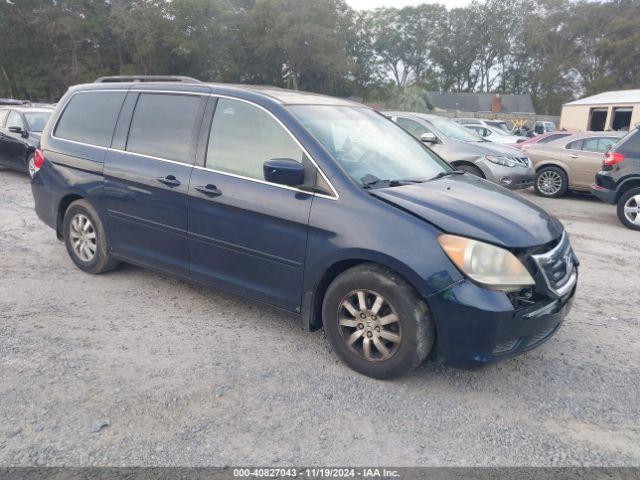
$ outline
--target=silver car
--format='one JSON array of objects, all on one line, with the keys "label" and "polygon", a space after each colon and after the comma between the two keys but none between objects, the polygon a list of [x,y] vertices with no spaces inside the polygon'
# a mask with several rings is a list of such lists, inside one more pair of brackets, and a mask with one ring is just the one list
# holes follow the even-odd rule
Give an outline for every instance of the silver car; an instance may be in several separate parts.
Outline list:
[{"label": "silver car", "polygon": [[487,141],[453,121],[434,115],[418,113],[400,112],[381,112],[417,138],[457,169],[479,176],[497,184],[512,190],[527,188],[534,184],[535,174],[531,161],[526,154],[515,148]]}]

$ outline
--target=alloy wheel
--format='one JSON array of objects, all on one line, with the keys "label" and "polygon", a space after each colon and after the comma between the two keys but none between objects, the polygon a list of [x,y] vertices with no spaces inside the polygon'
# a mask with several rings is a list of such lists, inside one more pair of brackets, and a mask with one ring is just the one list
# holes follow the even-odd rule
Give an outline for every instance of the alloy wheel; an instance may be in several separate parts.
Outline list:
[{"label": "alloy wheel", "polygon": [[537,183],[538,188],[543,194],[548,195],[552,195],[556,194],[561,190],[562,186],[563,180],[561,176],[558,172],[552,170],[548,170],[543,172],[538,176]]},{"label": "alloy wheel", "polygon": [[93,260],[96,254],[97,249],[96,232],[93,224],[88,217],[78,212],[72,219],[70,223],[69,232],[72,246],[75,253],[83,262],[89,262]]},{"label": "alloy wheel", "polygon": [[636,225],[640,225],[640,193],[628,199],[624,206],[624,214],[628,221]]},{"label": "alloy wheel", "polygon": [[393,356],[399,348],[401,340],[401,331],[400,320],[393,307],[381,294],[368,290],[357,290],[351,292],[344,297],[339,306],[337,318],[342,337],[351,350],[367,361],[379,361],[386,360]]}]

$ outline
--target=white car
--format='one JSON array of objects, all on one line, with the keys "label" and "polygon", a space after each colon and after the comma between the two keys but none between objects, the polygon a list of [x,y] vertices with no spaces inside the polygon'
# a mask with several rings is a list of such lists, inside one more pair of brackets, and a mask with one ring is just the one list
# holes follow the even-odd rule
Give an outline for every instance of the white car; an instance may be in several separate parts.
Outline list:
[{"label": "white car", "polygon": [[463,126],[489,141],[504,144],[518,144],[528,139],[525,137],[511,134],[510,132],[498,127],[488,125],[468,124],[464,124]]}]

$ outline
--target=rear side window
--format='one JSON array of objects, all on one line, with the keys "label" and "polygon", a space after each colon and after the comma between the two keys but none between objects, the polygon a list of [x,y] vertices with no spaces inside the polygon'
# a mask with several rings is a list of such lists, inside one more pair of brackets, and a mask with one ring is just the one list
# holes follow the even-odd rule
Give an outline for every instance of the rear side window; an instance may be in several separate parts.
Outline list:
[{"label": "rear side window", "polygon": [[606,138],[595,138],[585,139],[581,150],[592,152],[599,153],[604,153],[609,148],[615,144],[617,140],[616,138],[604,137]]},{"label": "rear side window", "polygon": [[126,150],[131,152],[190,164],[193,163],[193,157],[190,153],[195,123],[198,117],[198,112],[201,100],[201,96],[189,95],[155,94],[141,94],[137,102],[130,127]]},{"label": "rear side window", "polygon": [[636,129],[625,138],[615,149],[615,151],[634,158],[640,158],[640,130]]},{"label": "rear side window", "polygon": [[110,146],[115,126],[126,92],[88,92],[75,94],[66,107],[56,127],[54,135],[59,138],[105,147]]},{"label": "rear side window", "polygon": [[265,161],[278,158],[287,158],[302,163],[303,157],[303,151],[281,125],[262,109],[244,102],[225,99],[219,99],[216,108],[207,153],[206,166],[211,169],[264,181],[263,165]]}]

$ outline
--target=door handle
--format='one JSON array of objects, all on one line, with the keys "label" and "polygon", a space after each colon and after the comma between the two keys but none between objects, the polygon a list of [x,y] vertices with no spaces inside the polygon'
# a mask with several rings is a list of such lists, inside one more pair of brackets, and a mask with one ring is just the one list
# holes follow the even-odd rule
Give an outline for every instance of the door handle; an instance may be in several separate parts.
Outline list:
[{"label": "door handle", "polygon": [[579,155],[573,154],[568,154],[568,157],[572,158],[576,159],[574,158],[579,158]]},{"label": "door handle", "polygon": [[222,195],[222,193],[216,186],[211,184],[207,184],[206,186],[199,186],[194,188],[201,193],[210,197],[214,197]]},{"label": "door handle", "polygon": [[181,185],[181,182],[173,175],[168,175],[164,177],[157,177],[156,180],[161,183],[168,186],[173,187],[175,187]]}]

